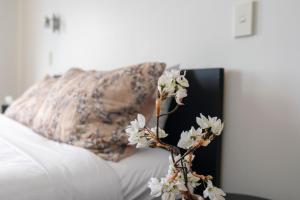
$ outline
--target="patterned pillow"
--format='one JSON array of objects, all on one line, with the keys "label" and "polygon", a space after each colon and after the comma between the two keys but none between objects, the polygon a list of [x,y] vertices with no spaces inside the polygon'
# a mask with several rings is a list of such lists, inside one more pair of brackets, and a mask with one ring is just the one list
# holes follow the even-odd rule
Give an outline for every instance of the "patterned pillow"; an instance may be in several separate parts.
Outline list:
[{"label": "patterned pillow", "polygon": [[132,66],[108,72],[86,71],[78,69],[71,69],[60,78],[51,89],[47,97],[43,103],[33,121],[32,127],[35,131],[48,138],[88,149],[99,155],[104,159],[116,161],[128,156],[132,153],[133,148],[128,145],[127,137],[123,129],[136,117],[137,113],[142,113],[150,118],[153,110],[155,99],[152,97],[156,89],[156,84],[166,65],[162,63],[145,63],[138,65]]},{"label": "patterned pillow", "polygon": [[31,127],[33,122],[34,117],[35,117],[44,101],[47,96],[48,93],[51,89],[57,80],[56,78],[50,76],[46,76],[44,79],[38,82],[28,89],[24,94],[11,104],[9,108],[6,110],[5,115],[29,127]]}]

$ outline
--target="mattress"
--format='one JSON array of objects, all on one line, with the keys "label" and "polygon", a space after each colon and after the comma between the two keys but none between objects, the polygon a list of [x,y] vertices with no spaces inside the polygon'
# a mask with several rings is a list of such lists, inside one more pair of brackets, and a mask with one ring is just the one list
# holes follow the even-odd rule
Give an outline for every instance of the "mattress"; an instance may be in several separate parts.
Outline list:
[{"label": "mattress", "polygon": [[166,172],[168,164],[168,153],[157,149],[151,149],[139,150],[136,154],[117,163],[106,161],[84,149],[51,141],[35,133],[30,129],[0,114],[0,199],[11,200],[84,200],[116,200],[151,199],[149,195],[150,190],[147,187],[147,183],[150,177],[158,177],[163,176]]}]

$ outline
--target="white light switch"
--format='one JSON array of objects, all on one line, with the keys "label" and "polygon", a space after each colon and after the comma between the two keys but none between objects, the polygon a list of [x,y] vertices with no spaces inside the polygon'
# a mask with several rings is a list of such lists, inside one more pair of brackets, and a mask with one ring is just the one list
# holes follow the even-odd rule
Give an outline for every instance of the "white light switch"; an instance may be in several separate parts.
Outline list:
[{"label": "white light switch", "polygon": [[252,0],[248,0],[246,1],[240,1],[235,4],[234,23],[235,23],[234,30],[234,36],[237,37],[249,36],[253,34],[253,7],[254,3]]}]

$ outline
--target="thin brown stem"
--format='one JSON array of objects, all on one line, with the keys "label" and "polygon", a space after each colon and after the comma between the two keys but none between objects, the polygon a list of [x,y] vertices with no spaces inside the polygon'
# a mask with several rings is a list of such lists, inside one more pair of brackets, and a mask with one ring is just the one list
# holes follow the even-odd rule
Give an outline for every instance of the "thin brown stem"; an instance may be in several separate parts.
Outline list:
[{"label": "thin brown stem", "polygon": [[159,117],[160,117],[172,114],[173,113],[179,108],[179,105],[177,104],[174,109],[173,108],[170,112],[159,115]]},{"label": "thin brown stem", "polygon": [[175,163],[175,160],[173,151],[171,151],[172,162]]},{"label": "thin brown stem", "polygon": [[195,172],[192,173],[192,174],[197,177],[203,181],[204,180],[211,180],[214,178],[212,176],[208,175],[206,176],[198,174]]},{"label": "thin brown stem", "polygon": [[205,141],[203,140],[201,140],[201,141],[190,149],[189,149],[185,152],[183,156],[182,156],[176,161],[174,165],[176,166],[174,167],[176,167],[178,163],[182,160],[189,154],[193,152],[197,149],[200,148]]},{"label": "thin brown stem", "polygon": [[182,160],[189,154],[196,150],[198,148],[200,148],[196,146],[192,148],[185,152],[183,156],[182,156],[174,163],[175,167],[176,167],[178,163]]},{"label": "thin brown stem", "polygon": [[156,142],[155,146],[166,150],[172,152],[176,155],[179,155],[180,153],[178,148],[172,145],[161,142],[156,141]]},{"label": "thin brown stem", "polygon": [[181,165],[183,168],[182,169],[184,177],[185,185],[188,190],[188,186],[187,171],[186,166],[184,164],[183,160],[181,160]]},{"label": "thin brown stem", "polygon": [[157,116],[156,119],[156,135],[158,142],[160,142],[159,133],[159,120],[160,116]]},{"label": "thin brown stem", "polygon": [[159,125],[160,113],[161,101],[161,97],[160,97],[156,99],[156,135],[158,142],[160,142],[159,133]]}]

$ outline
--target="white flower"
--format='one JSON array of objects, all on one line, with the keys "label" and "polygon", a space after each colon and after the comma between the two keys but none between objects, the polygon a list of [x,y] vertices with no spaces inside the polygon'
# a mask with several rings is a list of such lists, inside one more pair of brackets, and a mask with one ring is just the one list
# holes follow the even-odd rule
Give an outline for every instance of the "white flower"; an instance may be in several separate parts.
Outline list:
[{"label": "white flower", "polygon": [[[175,90],[176,88],[176,84],[175,80],[177,75],[176,76],[177,72],[174,70],[170,71],[165,71],[165,73],[159,78],[158,83],[158,89],[161,95],[165,95],[170,96],[174,95]],[[179,71],[178,72],[179,74]]]},{"label": "white flower", "polygon": [[138,113],[137,119],[133,120],[130,124],[126,129],[125,131],[129,137],[128,139],[129,143],[129,144],[133,145],[137,144],[137,148],[147,147],[150,145],[150,141],[147,139],[145,131],[143,129],[145,125],[145,118],[143,115],[139,114]]},{"label": "white flower", "polygon": [[169,169],[168,174],[163,178],[161,178],[160,182],[158,179],[152,178],[148,184],[151,190],[151,195],[155,197],[159,197],[162,193],[162,199],[172,199],[172,200],[183,191],[189,191],[193,192],[195,187],[196,187],[201,184],[199,183],[198,183],[200,179],[199,178],[195,176],[190,172],[187,174],[187,178],[188,182],[187,181],[188,189],[185,185],[184,175],[180,172],[176,172],[174,167],[169,166]]},{"label": "white flower", "polygon": [[[168,134],[166,134],[166,133],[163,129],[159,128],[159,138],[164,138],[168,136]],[[151,128],[151,130],[154,134],[155,133],[156,136],[156,127],[152,127],[154,128]]]},{"label": "white flower", "polygon": [[223,190],[219,189],[221,188],[214,187],[211,181],[209,179],[207,182],[207,187],[204,191],[203,194],[205,198],[209,197],[210,200],[225,200],[224,196],[226,196],[226,195]]},{"label": "white flower", "polygon": [[168,77],[161,77],[158,82],[158,88],[159,92],[162,96],[165,95],[170,96],[174,95],[175,91],[175,83],[172,82],[168,80]]},{"label": "white flower", "polygon": [[167,97],[175,97],[176,101],[179,105],[182,105],[182,99],[187,96],[187,91],[185,88],[189,87],[189,85],[188,81],[185,77],[185,73],[182,75],[181,75],[179,70],[174,70],[170,71],[167,71],[159,78],[158,83],[158,90],[159,92],[161,97],[163,97],[163,99]]},{"label": "white flower", "polygon": [[192,147],[193,142],[194,141],[190,139],[190,136],[189,131],[183,131],[181,134],[181,136],[177,146],[184,149],[188,149],[191,145]]},{"label": "white flower", "polygon": [[216,135],[220,135],[223,129],[224,125],[225,124],[221,122],[221,120],[216,117],[211,118],[209,115],[207,119],[204,115],[200,114],[200,117],[197,117],[196,120],[198,125],[203,129],[211,128],[211,132]]},{"label": "white flower", "polygon": [[142,114],[138,114],[137,117],[137,121],[139,128],[144,128],[145,124],[145,118]]},{"label": "white flower", "polygon": [[139,131],[139,129],[140,129],[144,128],[145,124],[145,118],[142,114],[138,114],[137,117],[138,118],[130,122],[130,124],[125,131],[130,134],[131,133],[135,133]]},{"label": "white flower", "polygon": [[186,75],[185,71],[183,75],[180,75],[176,77],[176,82],[182,86],[183,87],[189,87],[189,85],[188,81],[185,77],[185,73]]},{"label": "white flower", "polygon": [[148,185],[151,190],[150,196],[151,194],[153,197],[157,197],[161,195],[162,193],[162,183],[158,180],[160,179],[155,178],[151,178],[149,182],[148,181]]},{"label": "white flower", "polygon": [[183,105],[182,100],[183,98],[187,96],[187,90],[179,86],[178,86],[180,88],[176,91],[175,98],[176,101],[178,103],[176,104]]},{"label": "white flower", "polygon": [[[156,128],[151,128],[151,130],[145,128],[145,118],[143,115],[139,114],[138,113],[137,119],[134,120],[130,122],[130,124],[126,129],[125,131],[129,137],[128,138],[129,144],[133,145],[137,144],[136,145],[137,148],[148,147],[152,144],[156,142],[155,138],[156,134]],[[164,138],[168,136],[165,131],[159,128],[159,138]]]},{"label": "white flower", "polygon": [[181,176],[181,174],[180,176],[181,172],[177,178],[177,181],[175,182],[176,186],[177,187],[179,191],[188,191],[187,187],[185,185],[184,178],[179,177]]},{"label": "white flower", "polygon": [[173,200],[173,199],[175,200],[175,197],[180,193],[177,186],[176,187],[175,182],[172,178],[172,180],[167,176],[163,178],[161,178],[161,182],[163,185],[163,190],[162,199],[169,199]]},{"label": "white flower", "polygon": [[175,200],[176,194],[172,192],[165,192],[162,196],[162,200]]},{"label": "white flower", "polygon": [[181,137],[179,141],[177,146],[184,149],[188,149],[201,140],[203,135],[202,132],[202,130],[200,129],[195,130],[194,126],[193,128],[192,126],[191,130],[182,132],[181,135]]},{"label": "white flower", "polygon": [[193,189],[200,185],[199,180],[200,182],[200,178],[196,176],[194,176],[190,171],[187,175],[188,181],[188,186],[190,191],[191,191],[195,190]]},{"label": "white flower", "polygon": [[145,133],[144,131],[140,131],[135,134],[130,134],[128,139],[129,143],[129,144],[134,145],[136,144],[137,149],[138,148],[142,148],[147,147],[152,143],[146,138]]}]

